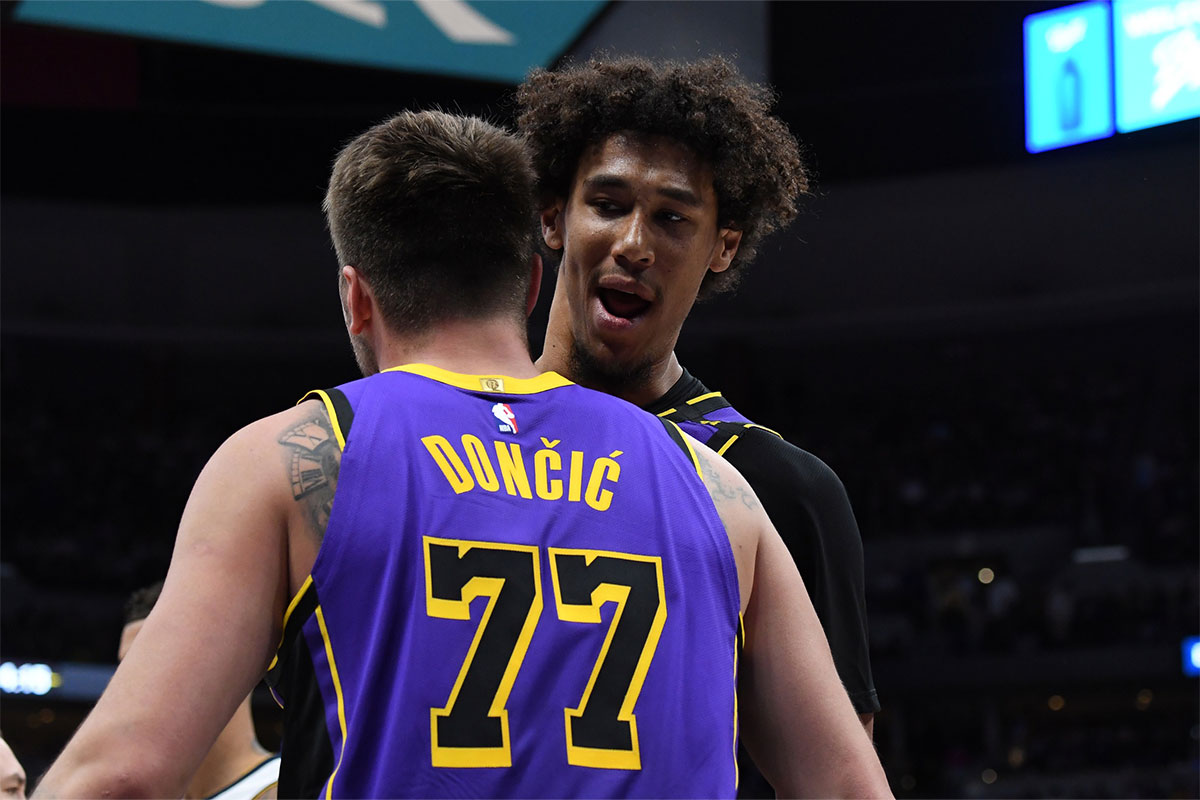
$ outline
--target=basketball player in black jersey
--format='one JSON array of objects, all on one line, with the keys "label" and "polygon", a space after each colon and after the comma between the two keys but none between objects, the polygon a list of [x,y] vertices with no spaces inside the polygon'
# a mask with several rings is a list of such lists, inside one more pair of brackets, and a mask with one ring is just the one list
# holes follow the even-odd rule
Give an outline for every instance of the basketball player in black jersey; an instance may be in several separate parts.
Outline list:
[{"label": "basketball player in black jersey", "polygon": [[[726,400],[683,369],[673,352],[680,330],[695,301],[733,288],[764,236],[790,222],[809,183],[795,139],[781,120],[770,114],[771,90],[746,82],[729,62],[718,57],[687,65],[625,58],[600,60],[554,72],[535,71],[518,90],[519,128],[530,148],[543,195],[542,230],[545,243],[560,262],[540,367],[560,372],[583,385],[614,394],[675,422],[732,462],[751,483],[791,551],[828,637],[838,672],[869,734],[878,705],[869,664],[861,537],[843,485],[834,472],[819,459],[737,413]],[[741,796],[769,795],[770,787],[755,773],[745,770]]]}]

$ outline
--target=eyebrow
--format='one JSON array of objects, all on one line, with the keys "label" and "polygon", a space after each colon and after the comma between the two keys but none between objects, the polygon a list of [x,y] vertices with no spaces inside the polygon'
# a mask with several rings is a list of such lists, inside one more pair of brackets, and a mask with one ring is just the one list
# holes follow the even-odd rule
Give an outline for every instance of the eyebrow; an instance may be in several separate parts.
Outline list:
[{"label": "eyebrow", "polygon": [[[629,182],[620,176],[608,174],[598,174],[585,179],[583,183],[585,189],[594,190],[609,188],[614,189],[629,189]],[[663,186],[655,189],[656,193],[667,197],[688,206],[696,208],[701,207],[703,203],[699,196],[687,189],[673,186]]]}]

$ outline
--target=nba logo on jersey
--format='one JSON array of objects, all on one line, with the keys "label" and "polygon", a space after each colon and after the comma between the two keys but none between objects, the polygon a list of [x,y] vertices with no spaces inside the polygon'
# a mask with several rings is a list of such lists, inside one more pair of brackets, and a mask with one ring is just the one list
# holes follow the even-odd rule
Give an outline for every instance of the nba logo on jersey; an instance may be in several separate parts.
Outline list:
[{"label": "nba logo on jersey", "polygon": [[499,428],[500,432],[517,434],[518,428],[514,412],[508,404],[504,403],[496,403],[491,409],[494,416],[500,421]]}]

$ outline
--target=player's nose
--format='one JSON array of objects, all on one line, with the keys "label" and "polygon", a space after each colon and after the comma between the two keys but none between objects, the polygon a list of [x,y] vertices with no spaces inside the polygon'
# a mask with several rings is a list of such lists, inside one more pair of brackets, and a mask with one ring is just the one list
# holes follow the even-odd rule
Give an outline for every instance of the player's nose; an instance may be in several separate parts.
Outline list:
[{"label": "player's nose", "polygon": [[617,236],[613,243],[612,254],[615,260],[627,269],[638,270],[647,268],[653,264],[654,254],[646,217],[639,209],[624,218]]}]

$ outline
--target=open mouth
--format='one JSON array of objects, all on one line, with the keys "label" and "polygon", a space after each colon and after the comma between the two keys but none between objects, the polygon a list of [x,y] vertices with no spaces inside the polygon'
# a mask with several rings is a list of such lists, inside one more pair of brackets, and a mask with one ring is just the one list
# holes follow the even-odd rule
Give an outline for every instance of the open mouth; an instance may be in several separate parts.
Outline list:
[{"label": "open mouth", "polygon": [[609,314],[615,317],[625,319],[635,319],[647,311],[651,303],[635,294],[608,288],[599,288],[596,293],[602,305]]}]

